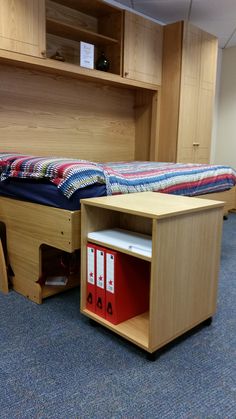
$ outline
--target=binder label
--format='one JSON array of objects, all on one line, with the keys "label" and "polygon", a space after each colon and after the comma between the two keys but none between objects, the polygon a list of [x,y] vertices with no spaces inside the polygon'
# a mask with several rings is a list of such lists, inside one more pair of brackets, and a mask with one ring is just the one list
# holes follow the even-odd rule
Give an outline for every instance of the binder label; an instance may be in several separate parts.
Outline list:
[{"label": "binder label", "polygon": [[93,248],[89,247],[87,247],[87,282],[93,285],[95,284],[95,276],[94,267],[95,255],[95,251]]},{"label": "binder label", "polygon": [[106,290],[111,293],[114,294],[115,289],[114,278],[114,255],[110,254],[107,254],[106,265]]},{"label": "binder label", "polygon": [[97,251],[97,260],[96,258],[97,264],[97,276],[96,283],[97,287],[104,289],[104,251],[98,250]]}]

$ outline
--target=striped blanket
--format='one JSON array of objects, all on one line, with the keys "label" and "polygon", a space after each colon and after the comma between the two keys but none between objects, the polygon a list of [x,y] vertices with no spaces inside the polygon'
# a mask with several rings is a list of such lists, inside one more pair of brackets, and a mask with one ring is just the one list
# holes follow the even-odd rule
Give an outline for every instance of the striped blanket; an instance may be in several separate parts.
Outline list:
[{"label": "striped blanket", "polygon": [[228,166],[218,165],[194,164],[170,163],[148,162],[136,162],[127,163],[109,163],[103,166],[104,172],[106,176],[106,184],[108,196],[109,195],[148,191],[152,191],[191,196],[226,190],[232,188],[236,183],[236,171],[232,168]]},{"label": "striped blanket", "polygon": [[0,153],[0,180],[3,181],[9,178],[22,178],[41,179],[46,178],[57,186],[66,197],[70,198],[75,191],[79,189],[93,184],[100,183],[106,184],[107,194],[109,195],[148,191],[152,191],[191,196],[226,190],[232,188],[236,183],[236,173],[234,169],[228,166],[218,165],[187,164],[177,163],[141,162],[128,162],[100,164],[84,160],[79,160],[63,158],[56,158],[52,157],[48,158],[9,153]]},{"label": "striped blanket", "polygon": [[0,180],[3,181],[8,178],[15,178],[48,179],[58,187],[67,198],[70,198],[75,191],[90,185],[98,183],[105,183],[105,177],[103,169],[97,164],[89,161],[72,159],[51,157],[49,158],[16,154],[4,153],[0,153]]}]

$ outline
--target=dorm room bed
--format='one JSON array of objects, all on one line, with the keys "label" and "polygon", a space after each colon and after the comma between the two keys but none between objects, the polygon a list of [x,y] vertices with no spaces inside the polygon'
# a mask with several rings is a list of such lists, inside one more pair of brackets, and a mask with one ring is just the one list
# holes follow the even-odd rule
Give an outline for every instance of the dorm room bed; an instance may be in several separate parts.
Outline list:
[{"label": "dorm room bed", "polygon": [[0,189],[0,222],[5,223],[7,234],[7,243],[9,260],[12,271],[12,284],[14,289],[37,303],[41,303],[43,298],[65,290],[79,284],[79,271],[70,277],[67,286],[48,286],[44,284],[43,259],[44,253],[54,248],[56,252],[65,252],[70,255],[80,250],[80,199],[90,197],[124,193],[140,192],[148,190],[192,196],[199,196],[226,201],[225,211],[235,208],[235,194],[236,174],[234,170],[227,166],[222,166],[144,162],[120,162],[102,164],[81,160],[38,157],[7,153],[0,153],[0,172],[1,176]]}]

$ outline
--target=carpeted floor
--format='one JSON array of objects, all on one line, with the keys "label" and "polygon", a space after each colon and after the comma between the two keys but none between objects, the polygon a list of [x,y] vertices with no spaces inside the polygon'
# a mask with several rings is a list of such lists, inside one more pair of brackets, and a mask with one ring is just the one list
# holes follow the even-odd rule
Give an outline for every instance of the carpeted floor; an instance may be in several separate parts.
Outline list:
[{"label": "carpeted floor", "polygon": [[0,419],[29,418],[63,418],[67,419],[82,418],[145,418],[149,419],[156,418],[208,418],[236,418],[236,214],[231,214],[224,224],[219,293],[218,309],[211,326],[202,328],[174,345],[154,362],[149,362],[141,350],[101,327],[92,328],[88,320],[79,313],[79,291],[71,291],[49,299],[39,306],[12,291],[6,296],[0,295]]}]

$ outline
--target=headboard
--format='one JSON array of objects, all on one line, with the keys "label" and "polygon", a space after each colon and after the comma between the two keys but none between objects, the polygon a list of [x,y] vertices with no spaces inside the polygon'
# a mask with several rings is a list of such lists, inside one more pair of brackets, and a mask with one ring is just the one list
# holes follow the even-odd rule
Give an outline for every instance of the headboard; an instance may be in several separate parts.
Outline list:
[{"label": "headboard", "polygon": [[59,76],[6,65],[0,65],[0,93],[1,101],[0,124],[0,151],[13,151],[35,155],[60,156],[86,159],[96,161],[104,161],[133,160],[135,153],[135,116],[134,105],[135,91],[126,89]]},{"label": "headboard", "polygon": [[28,68],[19,67],[15,64],[1,63],[0,68],[0,94],[1,100],[0,123],[0,151],[16,152],[42,156],[57,156],[70,157],[95,161],[155,160],[157,153],[159,125],[159,90],[150,90],[144,86],[139,87],[114,85],[82,80],[53,73],[49,73]]}]

